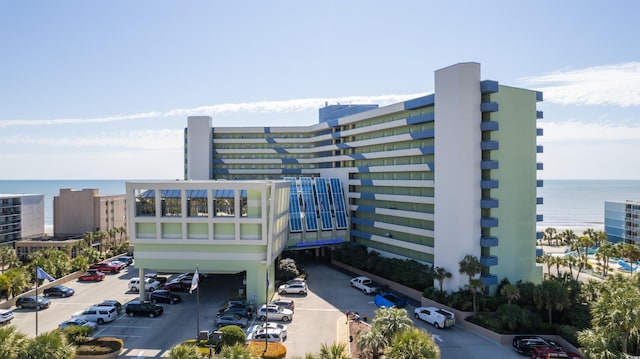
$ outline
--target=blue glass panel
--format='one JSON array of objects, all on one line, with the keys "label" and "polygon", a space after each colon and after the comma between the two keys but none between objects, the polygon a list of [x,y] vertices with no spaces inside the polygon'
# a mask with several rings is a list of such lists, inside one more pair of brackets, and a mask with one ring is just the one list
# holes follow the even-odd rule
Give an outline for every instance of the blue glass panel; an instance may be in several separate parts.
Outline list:
[{"label": "blue glass panel", "polygon": [[284,179],[290,181],[291,185],[290,194],[290,205],[289,214],[290,232],[302,232],[302,222],[298,197],[298,191],[296,181],[296,179],[292,177],[287,177]]},{"label": "blue glass panel", "polygon": [[320,177],[315,179],[315,185],[321,222],[321,230],[331,230],[333,227],[332,214],[331,216],[332,209],[332,205],[328,193],[327,183],[325,178]]},{"label": "blue glass panel", "polygon": [[345,207],[344,198],[342,192],[341,182],[339,178],[331,178],[330,181],[331,190],[331,194],[335,208],[336,225],[336,229],[346,229],[348,228],[346,216],[346,211]]}]

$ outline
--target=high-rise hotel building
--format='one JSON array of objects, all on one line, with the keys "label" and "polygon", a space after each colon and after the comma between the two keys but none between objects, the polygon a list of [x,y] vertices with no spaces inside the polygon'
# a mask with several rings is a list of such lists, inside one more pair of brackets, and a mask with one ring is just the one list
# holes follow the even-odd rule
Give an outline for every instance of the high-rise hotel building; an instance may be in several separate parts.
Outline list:
[{"label": "high-rise hotel building", "polygon": [[[361,244],[386,256],[410,259],[447,269],[454,276],[445,282],[446,290],[455,290],[467,284],[467,277],[459,272],[459,262],[468,254],[476,256],[482,263],[482,278],[487,286],[495,285],[502,279],[540,282],[542,270],[536,263],[536,222],[543,220],[536,207],[543,202],[537,195],[537,188],[543,186],[536,173],[543,168],[536,155],[543,152],[536,139],[543,134],[536,121],[543,115],[536,107],[542,96],[541,92],[502,85],[495,81],[481,80],[480,63],[461,63],[435,71],[435,94],[381,107],[374,105],[329,105],[319,110],[319,123],[306,126],[271,127],[215,127],[215,121],[206,116],[189,117],[185,135],[185,180],[287,180],[291,182],[288,249],[303,243],[328,244],[349,241]],[[324,212],[334,224],[324,231],[322,215],[328,203],[330,208]],[[338,211],[340,198],[344,199],[344,217]]]}]

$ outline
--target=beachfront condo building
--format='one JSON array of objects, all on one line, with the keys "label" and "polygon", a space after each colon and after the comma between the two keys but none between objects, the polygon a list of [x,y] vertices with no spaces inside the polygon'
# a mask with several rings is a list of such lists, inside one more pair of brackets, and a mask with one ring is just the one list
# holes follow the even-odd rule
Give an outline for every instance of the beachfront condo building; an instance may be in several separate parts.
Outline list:
[{"label": "beachfront condo building", "polygon": [[40,237],[44,235],[44,195],[40,194],[0,194],[0,245],[12,245],[19,240]]},{"label": "beachfront condo building", "polygon": [[640,244],[640,201],[605,201],[605,218],[604,223],[607,240],[613,243],[617,243],[621,242],[635,244]]},{"label": "beachfront condo building", "polygon": [[[308,248],[312,246],[328,246],[345,241],[360,244],[384,256],[414,260],[447,270],[454,276],[444,282],[447,290],[457,290],[468,283],[467,277],[459,272],[459,262],[467,255],[477,256],[482,265],[481,279],[494,291],[500,279],[540,282],[543,269],[535,264],[536,239],[543,236],[535,229],[542,216],[536,212],[542,201],[536,190],[544,184],[536,175],[543,167],[537,158],[542,149],[536,139],[543,134],[536,121],[543,116],[536,106],[542,99],[542,92],[502,85],[493,80],[481,80],[481,68],[479,63],[461,63],[435,71],[435,90],[432,94],[382,107],[375,105],[327,104],[319,110],[319,120],[316,124],[281,127],[216,127],[212,118],[207,116],[188,117],[185,133],[185,180],[190,181],[216,180],[238,189],[243,181],[284,181],[289,183],[288,228],[284,249]],[[218,234],[211,228],[213,239],[205,243],[215,245]],[[237,202],[241,198],[237,189],[233,197]],[[181,201],[187,201],[188,195],[182,191]],[[235,237],[241,229],[235,224]],[[189,228],[182,228],[182,237]]]}]

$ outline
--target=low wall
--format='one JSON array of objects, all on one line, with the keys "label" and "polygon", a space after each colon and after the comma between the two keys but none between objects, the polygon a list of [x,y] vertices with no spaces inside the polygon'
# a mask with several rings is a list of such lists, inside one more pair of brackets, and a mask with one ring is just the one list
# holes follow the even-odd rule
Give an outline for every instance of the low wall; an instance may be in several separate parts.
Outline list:
[{"label": "low wall", "polygon": [[[38,286],[38,294],[42,295],[43,290],[51,287],[56,285],[60,285],[70,281],[76,279],[87,271],[77,271],[66,276],[59,278],[52,282],[44,281],[47,283]],[[0,303],[0,309],[8,309],[15,305],[16,300],[21,297],[35,295],[36,289],[34,288],[26,292],[20,294]]]}]

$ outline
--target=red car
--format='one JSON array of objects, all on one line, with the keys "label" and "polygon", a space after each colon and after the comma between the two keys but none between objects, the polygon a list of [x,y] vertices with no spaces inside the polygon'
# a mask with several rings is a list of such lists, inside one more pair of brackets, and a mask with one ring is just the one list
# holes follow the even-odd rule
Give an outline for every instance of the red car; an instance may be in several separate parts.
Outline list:
[{"label": "red car", "polygon": [[105,273],[107,272],[112,273],[116,273],[121,271],[123,267],[123,265],[121,264],[117,264],[109,261],[106,261],[95,264],[91,264],[90,269],[94,269]]},{"label": "red car", "polygon": [[532,359],[549,359],[553,358],[566,359],[582,359],[582,356],[576,353],[566,351],[562,349],[555,347],[548,347],[540,346],[531,348],[531,352],[530,355]]},{"label": "red car", "polygon": [[97,270],[89,270],[88,272],[77,278],[80,281],[103,281],[106,275],[102,272]]}]

